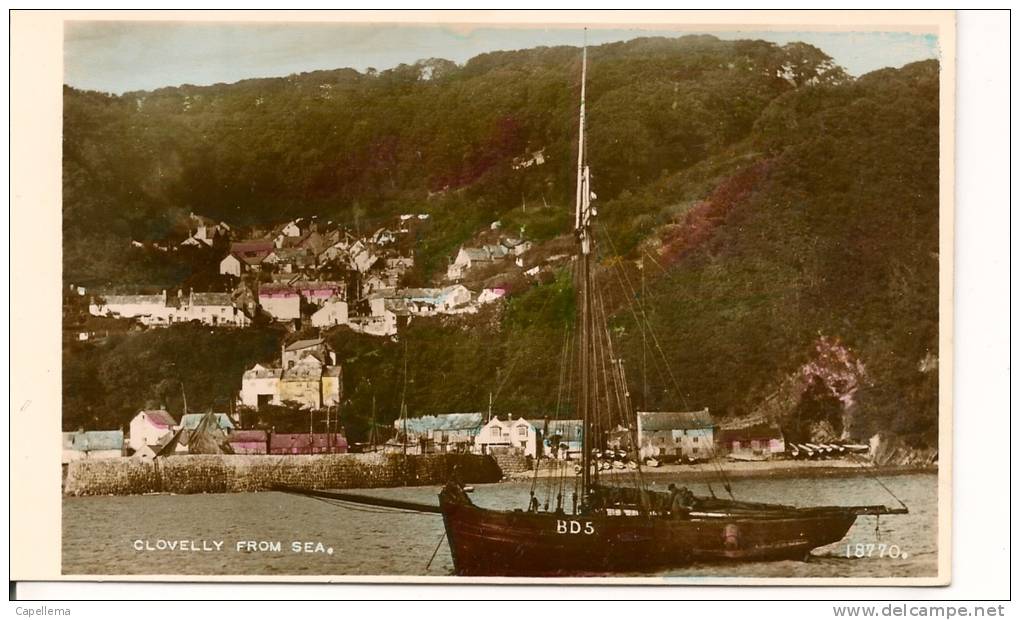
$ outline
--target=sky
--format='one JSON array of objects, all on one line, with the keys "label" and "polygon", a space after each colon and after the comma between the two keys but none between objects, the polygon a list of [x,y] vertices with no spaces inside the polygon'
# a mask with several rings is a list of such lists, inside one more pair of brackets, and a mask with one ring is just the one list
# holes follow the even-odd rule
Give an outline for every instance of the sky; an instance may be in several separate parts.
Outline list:
[{"label": "sky", "polygon": [[[488,51],[524,49],[539,46],[580,45],[583,39],[580,30],[563,28],[407,25],[312,23],[106,22],[65,22],[64,69],[65,83],[78,88],[121,94],[125,92],[185,84],[206,85],[258,77],[279,77],[301,72],[349,67],[362,71],[370,67],[381,70],[427,58],[444,58],[459,63]],[[710,32],[721,39],[761,39],[781,44],[799,40],[819,47],[855,77],[883,67],[899,67],[910,62],[939,57],[937,35],[900,32],[728,31]],[[589,28],[588,41],[591,46],[645,36],[678,36],[703,33],[698,31]]]}]

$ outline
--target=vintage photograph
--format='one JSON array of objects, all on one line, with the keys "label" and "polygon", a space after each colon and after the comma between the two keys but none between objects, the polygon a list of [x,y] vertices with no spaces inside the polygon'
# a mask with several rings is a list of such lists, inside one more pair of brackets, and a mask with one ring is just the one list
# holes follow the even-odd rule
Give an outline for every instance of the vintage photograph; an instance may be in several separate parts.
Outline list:
[{"label": "vintage photograph", "polygon": [[952,418],[941,306],[951,294],[939,282],[953,261],[943,233],[953,217],[944,195],[944,75],[955,59],[945,56],[944,29],[879,21],[814,26],[584,23],[445,23],[438,12],[432,22],[313,20],[304,21],[70,20],[63,22],[62,152],[61,569],[65,577],[239,576],[468,582],[479,577],[686,583],[729,579],[947,582],[948,458],[940,460],[940,443]]}]

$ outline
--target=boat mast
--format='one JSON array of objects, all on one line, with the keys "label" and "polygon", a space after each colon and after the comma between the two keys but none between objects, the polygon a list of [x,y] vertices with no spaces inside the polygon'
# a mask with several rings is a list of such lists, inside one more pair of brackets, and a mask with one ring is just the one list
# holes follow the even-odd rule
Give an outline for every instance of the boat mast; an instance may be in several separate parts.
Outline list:
[{"label": "boat mast", "polygon": [[579,407],[581,411],[583,423],[582,448],[582,476],[581,499],[586,501],[593,486],[592,453],[595,444],[592,430],[594,426],[594,397],[592,382],[591,351],[592,345],[592,309],[590,271],[590,256],[592,248],[591,219],[595,214],[590,204],[591,194],[589,187],[590,174],[586,161],[585,132],[586,116],[585,106],[587,51],[585,40],[582,56],[582,68],[580,102],[578,155],[576,191],[575,226],[579,247],[579,279],[580,289],[579,318],[580,326],[579,359],[580,381]]}]

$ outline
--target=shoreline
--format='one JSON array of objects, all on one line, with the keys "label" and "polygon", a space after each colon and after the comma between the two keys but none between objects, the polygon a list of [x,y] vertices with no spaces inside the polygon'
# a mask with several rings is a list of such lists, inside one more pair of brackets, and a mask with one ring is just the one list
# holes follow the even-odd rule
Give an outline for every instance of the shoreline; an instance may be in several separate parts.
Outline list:
[{"label": "shoreline", "polygon": [[[870,466],[846,459],[830,459],[822,461],[784,461],[732,462],[693,464],[667,464],[656,468],[644,467],[641,471],[644,476],[653,478],[668,477],[674,480],[689,480],[693,481],[714,480],[724,477],[732,479],[776,478],[836,478],[889,476],[922,473],[938,473],[937,465]],[[519,481],[535,477],[536,471],[530,470],[506,475],[504,481]],[[560,469],[544,467],[536,473],[538,478],[556,477],[560,474]],[[604,470],[599,474],[613,477],[633,475],[636,470]],[[572,463],[567,463],[567,474],[573,474]]]}]

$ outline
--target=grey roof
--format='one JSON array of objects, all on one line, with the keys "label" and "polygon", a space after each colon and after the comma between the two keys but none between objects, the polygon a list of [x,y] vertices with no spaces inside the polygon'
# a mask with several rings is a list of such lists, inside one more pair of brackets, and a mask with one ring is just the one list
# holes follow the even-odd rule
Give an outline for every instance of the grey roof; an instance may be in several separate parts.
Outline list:
[{"label": "grey roof", "polygon": [[703,410],[691,412],[638,412],[637,415],[643,431],[687,430],[692,429],[711,428],[715,426],[707,408]]},{"label": "grey roof", "polygon": [[100,297],[105,301],[106,305],[121,304],[153,304],[164,305],[164,298],[162,294],[155,295],[101,295]]},{"label": "grey roof", "polygon": [[[483,415],[480,411],[476,413],[458,413],[431,415],[410,418],[406,419],[407,431],[413,433],[424,433],[430,431],[450,431],[461,430],[468,431],[480,429],[483,425]],[[403,420],[397,419],[394,423],[394,429],[403,430]]]},{"label": "grey roof", "polygon": [[112,430],[108,431],[91,431],[62,433],[63,448],[80,451],[122,450],[124,442],[124,432],[119,430]]},{"label": "grey roof", "polygon": [[471,261],[486,261],[493,260],[489,252],[482,248],[463,248],[463,250],[467,256]]},{"label": "grey roof", "polygon": [[286,347],[285,351],[295,351],[324,344],[324,339],[320,338],[315,339],[311,339],[295,341]]},{"label": "grey roof", "polygon": [[[181,426],[186,429],[191,430],[196,429],[207,413],[196,413],[192,414],[186,414],[182,417]],[[220,428],[228,429],[232,429],[235,427],[226,413],[215,413],[217,424]]]},{"label": "grey roof", "polygon": [[233,302],[229,293],[211,292],[203,293],[191,293],[191,304],[198,306],[232,306]]},{"label": "grey roof", "polygon": [[583,421],[579,419],[551,419],[546,422],[544,430],[545,436],[559,435],[564,442],[575,441],[579,441],[583,436]]}]

